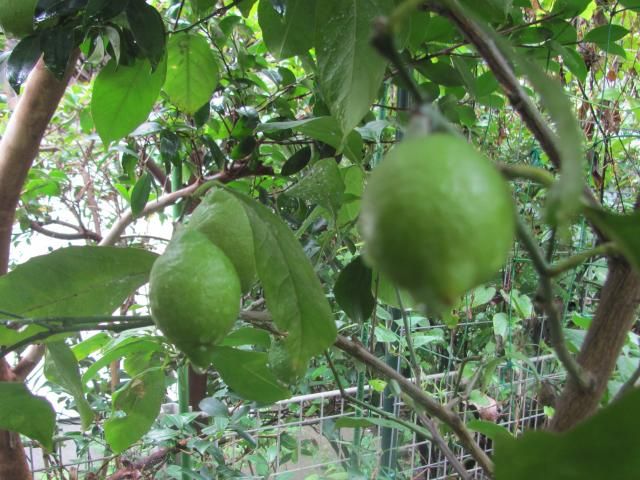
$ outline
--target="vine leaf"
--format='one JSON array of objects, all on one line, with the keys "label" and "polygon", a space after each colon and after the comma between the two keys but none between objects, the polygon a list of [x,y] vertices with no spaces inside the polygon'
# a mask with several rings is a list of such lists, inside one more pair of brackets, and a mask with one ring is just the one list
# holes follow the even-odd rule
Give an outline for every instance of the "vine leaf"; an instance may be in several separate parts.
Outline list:
[{"label": "vine leaf", "polygon": [[640,273],[640,212],[636,212],[630,215],[619,215],[600,209],[589,207],[586,211],[587,217],[610,238],[615,242],[617,246],[632,266]]}]

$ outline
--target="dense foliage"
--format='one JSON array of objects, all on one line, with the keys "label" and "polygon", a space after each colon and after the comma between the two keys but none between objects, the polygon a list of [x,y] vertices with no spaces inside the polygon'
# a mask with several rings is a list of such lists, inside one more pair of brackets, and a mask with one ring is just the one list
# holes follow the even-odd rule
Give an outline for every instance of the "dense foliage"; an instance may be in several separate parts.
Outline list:
[{"label": "dense foliage", "polygon": [[[45,342],[44,375],[49,400],[32,394],[35,383],[0,382],[0,425],[52,449],[56,427],[54,410],[77,412],[88,435],[75,437],[80,453],[96,447],[114,458],[133,447],[165,449],[165,465],[157,477],[240,478],[242,465],[228,462],[231,448],[267,478],[275,442],[244,433],[261,422],[252,409],[298,394],[367,383],[378,397],[401,396],[417,421],[396,423],[395,415],[352,397],[368,420],[347,425],[357,430],[376,424],[461,445],[487,474],[503,478],[587,478],[601,471],[615,478],[631,478],[640,460],[617,455],[614,448],[593,449],[605,440],[627,452],[639,444],[637,421],[626,421],[640,402],[636,391],[615,402],[638,381],[640,352],[633,317],[615,325],[621,342],[610,341],[611,370],[590,369],[594,317],[616,319],[617,311],[597,309],[615,295],[634,312],[640,297],[632,287],[640,264],[638,133],[640,106],[638,98],[639,2],[576,0],[237,0],[233,1],[38,0],[31,34],[1,38],[6,86],[2,98],[3,130],[39,59],[59,79],[74,64],[69,84],[21,192],[14,229],[11,272],[0,278],[0,345],[5,359],[17,364],[36,344]],[[436,133],[462,138],[492,161],[511,186],[519,233],[501,270],[473,275],[472,290],[441,305],[424,305],[402,289],[365,259],[358,221],[367,179],[395,142]],[[423,245],[436,245],[459,262],[437,261],[427,280],[446,283],[475,258],[499,242],[499,264],[512,231],[510,221],[481,220],[483,202],[473,201],[464,217],[448,192],[416,194],[417,202],[434,202],[434,209],[401,210],[387,232],[407,263],[430,256]],[[561,407],[574,388],[607,409],[562,438],[541,431],[517,441],[500,426],[494,408],[514,395],[500,371],[535,371],[528,357],[551,353],[568,372],[568,387],[541,382],[521,394],[523,402],[543,404],[552,429],[565,430],[583,421]],[[175,347],[153,325],[146,286],[152,266],[168,245],[189,263],[189,270],[158,288],[157,304],[184,310]],[[197,338],[198,350],[180,343],[198,311],[225,307],[235,317],[233,295],[242,292],[240,318],[212,341]],[[199,265],[215,263],[201,248],[172,241],[173,223],[201,239],[239,273],[232,291],[197,272]],[[350,478],[384,475],[375,464],[355,461],[344,466]],[[454,391],[421,380],[426,374],[458,371]],[[470,434],[473,429],[497,442],[496,459],[487,458]],[[615,263],[625,270],[628,288],[602,288]],[[278,442],[282,457],[295,462],[299,453],[284,434]],[[377,196],[405,191],[398,179],[378,188]],[[181,412],[160,415],[161,406],[180,396]],[[232,431],[244,438],[240,446],[214,442]],[[451,241],[461,229],[460,217],[470,222],[465,242]],[[345,449],[355,459],[366,441],[358,437]],[[419,235],[447,231],[445,240],[426,241]],[[179,347],[199,366],[187,386],[189,362]],[[467,405],[480,412],[481,422],[462,412]],[[171,457],[179,448],[189,452],[189,461]],[[430,161],[431,151],[422,151],[414,164]],[[96,474],[118,472],[116,461]],[[453,157],[446,173],[458,178]],[[390,178],[411,180],[411,171]],[[393,363],[396,377],[384,369]]]}]

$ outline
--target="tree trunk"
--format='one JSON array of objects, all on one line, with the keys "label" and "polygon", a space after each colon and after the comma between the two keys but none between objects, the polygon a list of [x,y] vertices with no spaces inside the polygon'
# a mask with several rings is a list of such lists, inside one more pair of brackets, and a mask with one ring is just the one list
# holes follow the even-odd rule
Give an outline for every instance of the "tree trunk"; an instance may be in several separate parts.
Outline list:
[{"label": "tree trunk", "polygon": [[[47,69],[41,59],[35,67],[24,87],[24,91],[10,119],[0,145],[0,275],[6,274],[8,268],[13,224],[20,195],[29,170],[38,153],[40,142],[64,92],[77,58],[77,53],[72,58],[65,78],[61,82]],[[32,480],[21,441],[18,434],[0,430],[0,480]],[[0,381],[14,381],[18,380],[4,357],[0,362]]]},{"label": "tree trunk", "polygon": [[568,381],[556,405],[556,411],[550,426],[551,430],[561,432],[572,428],[593,414],[597,409],[604,393],[620,352],[626,340],[629,331],[635,321],[637,308],[640,301],[640,277],[627,263],[617,259],[611,259],[609,263],[609,273],[600,297],[600,302],[591,326],[588,331],[577,361],[591,374],[595,381],[595,389],[585,392],[574,382]]}]

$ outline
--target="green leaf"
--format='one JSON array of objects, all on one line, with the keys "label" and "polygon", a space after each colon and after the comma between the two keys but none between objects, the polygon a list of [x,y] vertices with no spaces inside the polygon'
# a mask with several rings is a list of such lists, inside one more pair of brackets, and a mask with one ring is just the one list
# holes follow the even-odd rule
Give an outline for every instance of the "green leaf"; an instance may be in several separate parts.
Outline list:
[{"label": "green leaf", "polygon": [[19,94],[20,88],[25,81],[42,54],[39,37],[35,35],[31,35],[22,39],[14,48],[9,57],[7,65],[7,77],[12,88]]},{"label": "green leaf", "polygon": [[65,26],[58,26],[50,29],[46,29],[41,32],[41,38],[40,45],[42,49],[43,59],[47,67],[58,79],[62,79],[67,69],[72,52],[76,45],[74,34],[74,30]]},{"label": "green leaf", "polygon": [[[165,384],[164,371],[161,367],[148,370],[139,376],[133,378],[121,389],[116,392],[113,397],[113,411],[112,416],[104,422],[105,439],[115,454],[125,450],[147,433],[155,420],[160,410],[161,404],[165,396]],[[125,416],[115,416],[118,411],[124,412]]]},{"label": "green leaf", "polygon": [[472,431],[480,433],[493,440],[503,438],[508,440],[513,438],[512,434],[503,426],[490,421],[478,420],[472,420],[467,423],[467,427]]},{"label": "green leaf", "polygon": [[240,0],[240,1],[237,6],[238,8],[241,12],[244,17],[248,17],[250,13],[252,8],[257,1],[258,0]]},{"label": "green leaf", "polygon": [[360,162],[362,158],[363,143],[362,138],[358,132],[354,131],[349,134],[345,142],[343,143],[342,132],[336,120],[332,117],[314,117],[306,119],[294,121],[262,123],[257,130],[268,133],[291,129],[299,132],[307,136],[327,144],[335,148],[339,151],[343,151],[345,156],[356,163]]},{"label": "green leaf", "polygon": [[266,331],[251,327],[245,327],[234,331],[227,335],[220,344],[222,346],[233,347],[251,345],[267,348],[271,345],[271,337]]},{"label": "green leaf", "polygon": [[209,101],[219,81],[219,70],[217,61],[206,39],[199,35],[188,33],[179,33],[171,36],[167,46],[168,55],[167,66],[167,76],[164,89],[172,102],[180,109],[189,114],[193,114]]},{"label": "green leaf", "polygon": [[390,13],[394,6],[393,0],[324,0],[317,3],[315,43],[318,66],[318,81],[326,103],[332,114],[338,121],[343,138],[356,127],[368,111],[376,98],[384,76],[386,61],[371,47],[372,23],[375,18]]},{"label": "green leaf", "polygon": [[258,8],[258,18],[264,41],[271,53],[279,60],[306,53],[313,45],[313,27],[315,23],[315,16],[316,0],[282,0],[276,9],[275,3],[270,0],[260,0]]},{"label": "green leaf", "polygon": [[375,300],[371,292],[372,272],[363,262],[362,257],[358,256],[342,270],[335,284],[334,292],[336,300],[341,309],[353,320],[361,323],[370,317],[375,306]]},{"label": "green leaf", "polygon": [[556,137],[555,142],[559,150],[561,167],[561,174],[559,179],[549,191],[547,211],[548,220],[552,224],[565,224],[581,210],[581,199],[584,186],[582,144],[583,146],[583,133],[573,112],[573,108],[561,84],[547,76],[541,68],[520,56],[519,66],[524,70],[532,84],[540,95],[542,102],[554,122],[556,129]]},{"label": "green leaf", "polygon": [[52,406],[45,398],[32,395],[23,382],[0,382],[0,398],[2,398],[2,409],[0,409],[0,429],[17,432],[39,442],[50,452],[53,448],[53,435],[55,428],[55,413]]},{"label": "green leaf", "polygon": [[621,39],[630,33],[630,31],[621,25],[612,24],[608,24],[593,29],[586,33],[583,39],[586,42],[590,42],[606,44],[615,42]]},{"label": "green leaf", "polygon": [[241,200],[250,221],[254,240],[257,270],[263,287],[268,308],[278,328],[288,333],[286,344],[291,356],[292,368],[296,371],[313,356],[321,353],[334,342],[337,332],[331,310],[319,280],[309,260],[288,226],[264,206],[240,194],[233,192],[236,197]]},{"label": "green leaf", "polygon": [[103,347],[110,341],[110,335],[104,332],[100,332],[71,347],[71,349],[77,361],[83,360],[96,351]]},{"label": "green leaf", "polygon": [[148,60],[138,60],[130,66],[121,65],[117,66],[115,60],[111,60],[102,70],[95,80],[92,93],[91,108],[92,114],[97,131],[105,145],[118,140],[128,135],[147,119],[156,101],[165,78],[165,71],[164,64],[152,72],[151,65]]},{"label": "green leaf", "polygon": [[[35,257],[17,267],[10,273],[0,278],[0,318],[10,319],[11,315],[29,318],[71,316],[76,317],[110,315],[135,290],[147,282],[148,274],[157,255],[140,249],[130,248],[96,247],[71,247],[54,251],[47,255]],[[0,326],[0,345],[10,345],[43,330],[43,327],[31,326],[19,331]]]},{"label": "green leaf", "polygon": [[[336,428],[366,428],[378,426],[379,427],[401,430],[412,433],[413,431],[407,426],[401,424],[390,419],[375,417],[360,418],[352,417],[341,417],[336,420],[335,424]],[[420,429],[422,428],[416,425],[416,429]],[[427,431],[424,429],[425,434],[429,435]]]},{"label": "green leaf", "polygon": [[62,341],[47,343],[44,372],[46,377],[49,381],[58,385],[72,395],[76,403],[76,407],[80,415],[83,430],[87,430],[93,421],[95,415],[84,394],[77,361],[75,356],[71,349]]},{"label": "green leaf", "polygon": [[580,14],[588,7],[592,0],[558,0],[553,4],[552,14],[561,18],[568,18],[576,16]]},{"label": "green leaf", "polygon": [[158,66],[165,54],[166,38],[164,23],[160,14],[153,6],[147,4],[145,0],[129,0],[126,10],[127,19],[137,45],[145,56],[149,59],[154,69]]},{"label": "green leaf", "polygon": [[576,76],[581,82],[585,81],[588,74],[587,68],[583,58],[574,48],[564,46],[552,40],[551,44],[554,50],[562,56],[564,63],[572,74]]},{"label": "green leaf", "polygon": [[528,432],[518,439],[509,439],[505,436],[496,437],[496,480],[537,480],[542,478],[548,480],[619,479],[634,479],[640,469],[640,456],[629,454],[640,448],[640,417],[636,414],[640,406],[640,391],[635,390],[567,433],[556,434],[539,431]]},{"label": "green leaf", "polygon": [[308,146],[301,149],[296,152],[286,161],[281,170],[281,176],[289,176],[294,174],[298,172],[304,168],[309,162],[311,160],[312,154],[311,148]]},{"label": "green leaf", "polygon": [[112,344],[105,346],[99,359],[92,363],[82,376],[82,384],[85,385],[96,376],[99,370],[107,366],[112,362],[121,358],[131,356],[135,354],[152,354],[162,350],[161,344],[148,337],[127,337],[123,339],[117,339]]},{"label": "green leaf", "polygon": [[266,403],[271,403],[290,397],[290,392],[280,384],[274,375],[267,366],[267,353],[257,352],[224,347],[216,347],[210,354],[212,363],[230,389],[245,399]]},{"label": "green leaf", "polygon": [[141,215],[149,199],[151,191],[152,182],[152,178],[149,172],[144,172],[133,187],[131,194],[131,208],[133,216],[137,217]]},{"label": "green leaf", "polygon": [[215,5],[216,0],[191,0],[192,8],[196,14],[200,15],[205,13]]},{"label": "green leaf", "polygon": [[289,196],[296,198],[309,201],[310,203],[317,204],[327,209],[335,216],[342,203],[345,186],[341,176],[339,168],[334,158],[326,158],[314,163],[307,175],[299,182],[288,191]]},{"label": "green leaf", "polygon": [[613,241],[636,271],[640,272],[640,212],[636,212],[630,215],[619,215],[600,209],[589,207],[586,211],[587,217]]}]

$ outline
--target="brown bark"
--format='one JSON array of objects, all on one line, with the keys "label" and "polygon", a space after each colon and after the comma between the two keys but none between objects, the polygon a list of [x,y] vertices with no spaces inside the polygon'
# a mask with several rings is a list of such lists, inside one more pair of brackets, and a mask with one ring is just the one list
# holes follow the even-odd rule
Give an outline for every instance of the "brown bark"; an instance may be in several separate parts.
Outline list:
[{"label": "brown bark", "polygon": [[[16,210],[25,179],[37,155],[41,140],[66,88],[72,69],[68,69],[66,77],[61,81],[48,71],[41,59],[34,69],[24,87],[24,91],[10,119],[0,145],[0,275],[5,274],[8,268],[12,231]],[[19,435],[12,432],[0,431],[0,480],[31,480],[31,476]],[[4,358],[0,360],[0,381],[19,381]],[[78,56],[73,56],[70,66],[75,65]]]},{"label": "brown bark", "polygon": [[194,412],[200,410],[199,404],[207,396],[207,375],[198,373],[189,365],[188,375],[189,379],[189,403]]},{"label": "brown bark", "polygon": [[593,414],[597,409],[607,386],[608,381],[615,367],[616,361],[627,337],[628,333],[636,318],[636,313],[640,300],[640,277],[627,263],[612,258],[609,263],[609,273],[601,294],[600,302],[592,324],[589,329],[578,358],[580,365],[591,375],[595,382],[595,387],[589,391],[584,391],[574,382],[568,381],[556,405],[556,412],[549,428],[554,431],[566,431]]}]

